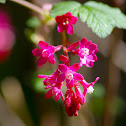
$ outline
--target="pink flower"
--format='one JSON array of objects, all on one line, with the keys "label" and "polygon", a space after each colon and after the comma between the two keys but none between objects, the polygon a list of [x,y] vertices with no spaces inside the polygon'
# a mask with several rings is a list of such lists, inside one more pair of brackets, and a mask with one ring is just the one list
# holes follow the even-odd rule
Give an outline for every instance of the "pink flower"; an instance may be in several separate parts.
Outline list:
[{"label": "pink flower", "polygon": [[61,90],[63,83],[57,83],[57,78],[60,72],[57,70],[51,75],[39,75],[36,77],[41,78],[46,78],[43,82],[46,87],[45,89],[49,89],[47,93],[46,94],[46,98],[51,98],[53,95],[56,102],[57,101],[59,100],[59,96],[61,96],[61,99],[64,100],[64,96]]},{"label": "pink flower", "polygon": [[59,33],[63,32],[64,30],[69,34],[73,34],[74,31],[73,28],[72,24],[75,24],[77,21],[77,17],[74,16],[69,12],[61,16],[56,16],[56,18],[55,19],[58,24],[57,29]]},{"label": "pink flower", "polygon": [[75,72],[79,69],[79,64],[77,63],[73,64],[72,66],[68,67],[67,66],[63,64],[59,64],[58,66],[58,70],[62,73],[58,76],[57,81],[58,83],[63,82],[66,78],[66,84],[67,88],[72,88],[74,85],[75,81],[82,81],[84,79],[82,75],[78,73]]},{"label": "pink flower", "polygon": [[93,62],[97,61],[97,58],[96,53],[98,52],[97,45],[91,42],[92,41],[87,41],[86,38],[83,38],[80,42],[80,46],[78,50],[78,54],[80,58],[80,66],[85,65],[88,67],[92,67],[93,66]]},{"label": "pink flower", "polygon": [[45,80],[43,82],[46,87],[47,85],[46,89],[50,88],[51,86],[55,86],[57,80],[57,76],[58,77],[60,73],[59,70],[57,70],[51,75],[39,75],[36,77],[41,78],[45,78]]},{"label": "pink flower", "polygon": [[64,83],[56,83],[56,85],[51,87],[51,88],[46,94],[46,98],[51,98],[54,94],[54,100],[57,101],[59,100],[59,96],[61,96],[61,98],[64,102],[64,96],[61,90],[62,84]]},{"label": "pink flower", "polygon": [[41,49],[36,48],[32,50],[33,55],[40,58],[38,59],[37,63],[38,68],[39,67],[43,65],[48,61],[49,63],[54,64],[55,62],[54,53],[59,50],[60,50],[62,46],[60,45],[55,47],[51,45],[49,45],[45,42],[44,41],[40,41],[38,44]]}]

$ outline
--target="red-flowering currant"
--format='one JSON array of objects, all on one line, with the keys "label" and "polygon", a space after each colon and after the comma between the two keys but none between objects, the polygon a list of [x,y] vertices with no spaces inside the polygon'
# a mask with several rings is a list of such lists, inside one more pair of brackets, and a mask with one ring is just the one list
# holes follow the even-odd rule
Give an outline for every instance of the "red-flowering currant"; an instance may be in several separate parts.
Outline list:
[{"label": "red-flowering currant", "polygon": [[[74,16],[69,12],[61,16],[57,16],[55,19],[58,24],[57,29],[59,33],[62,33],[62,45],[55,46],[49,45],[46,42],[40,41],[38,45],[41,49],[35,49],[34,48],[32,52],[34,56],[39,57],[37,64],[37,66],[41,66],[45,64],[48,60],[50,64],[54,64],[55,62],[54,53],[60,50],[62,46],[63,47],[64,55],[62,54],[60,55],[60,59],[63,63],[58,65],[58,67],[55,72],[51,75],[39,75],[36,77],[41,78],[45,78],[42,83],[46,86],[45,89],[49,89],[48,90],[46,94],[46,98],[50,98],[50,97],[54,96],[55,101],[58,101],[60,96],[64,102],[63,104],[65,107],[66,112],[68,116],[76,116],[78,115],[78,111],[85,102],[86,100],[86,94],[89,93],[89,94],[93,93],[93,85],[99,80],[98,76],[94,81],[94,82],[89,83],[85,81],[84,77],[79,73],[76,72],[84,65],[88,67],[92,67],[94,62],[98,60],[97,59],[96,53],[98,52],[97,45],[91,42],[92,41],[87,41],[86,38],[82,38],[81,42],[78,41],[71,44],[69,42],[66,38],[65,33],[72,34],[74,32],[72,24],[74,24],[77,22],[77,18]],[[80,58],[80,62],[78,63],[74,63],[74,64],[70,66],[70,64],[68,52],[73,54],[77,54]],[[63,94],[62,89],[63,84],[66,84],[66,92],[67,93]],[[80,88],[81,85],[83,88],[83,92]]]}]

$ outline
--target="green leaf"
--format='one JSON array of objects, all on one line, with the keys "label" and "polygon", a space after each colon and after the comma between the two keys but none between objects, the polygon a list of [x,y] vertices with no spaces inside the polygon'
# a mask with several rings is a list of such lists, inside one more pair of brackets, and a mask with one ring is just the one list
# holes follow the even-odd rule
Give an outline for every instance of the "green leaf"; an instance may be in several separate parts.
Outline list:
[{"label": "green leaf", "polygon": [[114,27],[122,28],[126,29],[126,16],[119,10],[121,9],[111,7],[105,4],[98,2],[88,1],[90,2],[87,2],[83,5],[80,7],[79,14],[80,17],[83,22],[87,22],[88,25],[93,31],[94,32],[100,37],[103,38],[107,37],[112,31]]},{"label": "green leaf", "polygon": [[32,28],[35,28],[40,26],[41,24],[40,20],[36,17],[32,17],[28,19],[26,23],[26,25]]},{"label": "green leaf", "polygon": [[100,3],[101,2],[88,1],[90,2],[86,2],[84,5],[91,8],[96,10],[97,12],[100,11],[103,15],[107,16],[107,17],[110,22],[111,24],[112,22],[112,25],[119,27],[117,28],[122,28],[126,29],[126,17],[121,11],[119,8],[111,7],[106,4]]},{"label": "green leaf", "polygon": [[74,16],[78,16],[79,6],[80,8],[81,4],[75,1],[63,1],[65,2],[61,2],[54,5],[51,11],[51,17],[56,17],[58,15],[62,15],[68,12],[71,12]]},{"label": "green leaf", "polygon": [[80,9],[79,14],[80,18],[82,21],[83,22],[87,22],[89,28],[90,27],[93,31],[94,32],[99,36],[99,37],[104,38],[111,33],[114,27],[113,26],[110,22],[108,17],[107,16],[102,14],[101,12],[96,10],[96,9],[93,8],[93,9],[89,7],[85,6],[82,6]]},{"label": "green leaf", "polygon": [[0,0],[0,3],[6,3],[6,0]]}]

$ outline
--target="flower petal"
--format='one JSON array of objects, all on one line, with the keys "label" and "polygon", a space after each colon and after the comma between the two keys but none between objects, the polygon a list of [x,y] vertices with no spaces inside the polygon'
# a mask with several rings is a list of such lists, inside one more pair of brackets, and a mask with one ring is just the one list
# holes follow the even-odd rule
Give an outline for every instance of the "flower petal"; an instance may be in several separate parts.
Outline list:
[{"label": "flower petal", "polygon": [[39,67],[43,65],[47,62],[47,58],[41,57],[40,57],[37,62],[37,66]]},{"label": "flower petal", "polygon": [[51,98],[54,94],[53,93],[53,89],[50,89],[46,94],[46,98]]},{"label": "flower petal", "polygon": [[55,63],[55,59],[53,54],[51,55],[50,55],[48,59],[49,63],[54,64]]},{"label": "flower petal", "polygon": [[38,78],[44,78],[48,76],[49,75],[37,75]]},{"label": "flower petal", "polygon": [[83,105],[85,102],[85,98],[81,90],[81,89],[76,86],[75,85],[75,90],[77,97],[78,100],[81,105]]},{"label": "flower petal", "polygon": [[58,67],[59,70],[63,73],[65,73],[68,69],[68,67],[67,66],[63,64],[59,64]]},{"label": "flower petal", "polygon": [[93,53],[90,55],[86,56],[87,59],[93,62],[97,61],[97,56]]},{"label": "flower petal", "polygon": [[51,75],[55,78],[59,75],[60,71],[58,69]]},{"label": "flower petal", "polygon": [[88,60],[86,60],[86,64],[84,64],[88,67],[93,67],[94,63],[92,61]]},{"label": "flower petal", "polygon": [[73,76],[75,80],[82,81],[84,79],[82,75],[78,73],[74,73]]},{"label": "flower petal", "polygon": [[79,63],[76,63],[69,67],[69,69],[72,69],[70,70],[75,71],[79,70],[79,67],[80,69]]},{"label": "flower petal", "polygon": [[63,32],[64,29],[62,25],[60,23],[57,27],[57,31],[60,33]]},{"label": "flower petal", "polygon": [[73,43],[66,49],[69,51],[73,51],[75,49],[77,49],[75,48],[79,45],[79,41]]},{"label": "flower petal", "polygon": [[57,16],[56,15],[55,20],[57,23],[62,23],[63,19],[62,16]]},{"label": "flower petal", "polygon": [[65,97],[64,99],[64,95],[61,90],[60,95],[62,100],[64,101]]},{"label": "flower petal", "polygon": [[48,47],[48,50],[51,52],[49,53],[54,53],[55,51],[55,47],[51,45]]},{"label": "flower petal", "polygon": [[88,44],[86,48],[87,48],[91,51],[96,50],[97,46],[96,44],[92,43],[93,44]]},{"label": "flower petal", "polygon": [[98,53],[98,49],[96,48],[94,52],[95,54]]},{"label": "flower petal", "polygon": [[65,79],[65,74],[60,74],[57,78],[57,83],[60,83],[64,81]]},{"label": "flower petal", "polygon": [[84,48],[87,44],[88,42],[86,38],[82,38],[82,40],[80,42],[80,48]]},{"label": "flower petal", "polygon": [[68,34],[72,35],[74,31],[73,28],[73,26],[69,24],[65,27],[67,28],[65,29],[67,33]]},{"label": "flower petal", "polygon": [[71,24],[75,24],[77,21],[78,20],[77,17],[73,16],[71,16],[70,23]]},{"label": "flower petal", "polygon": [[60,50],[62,47],[62,45],[57,45],[59,46],[55,46],[55,52]]},{"label": "flower petal", "polygon": [[65,17],[68,18],[66,17],[71,17],[72,16],[71,12],[66,12],[68,13],[64,14]]},{"label": "flower petal", "polygon": [[48,44],[47,43],[43,41],[39,41],[39,44],[38,42],[39,47],[43,49],[47,49],[48,48]]},{"label": "flower petal", "polygon": [[42,49],[38,49],[36,48],[32,50],[33,55],[37,57],[43,56],[42,55]]},{"label": "flower petal", "polygon": [[56,93],[54,97],[54,100],[57,101],[59,100],[59,93]]},{"label": "flower petal", "polygon": [[95,82],[91,82],[90,85],[90,86],[95,84],[99,79],[101,77],[95,77],[97,78],[93,81]]},{"label": "flower petal", "polygon": [[70,89],[72,88],[74,84],[74,80],[72,79],[73,80],[66,79],[66,84],[67,88],[71,88]]}]

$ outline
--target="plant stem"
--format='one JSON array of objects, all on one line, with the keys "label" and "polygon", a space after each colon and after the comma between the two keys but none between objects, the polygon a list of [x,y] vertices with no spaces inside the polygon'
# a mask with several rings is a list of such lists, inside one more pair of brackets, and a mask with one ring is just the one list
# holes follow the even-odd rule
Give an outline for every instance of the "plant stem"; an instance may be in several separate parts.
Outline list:
[{"label": "plant stem", "polygon": [[68,60],[68,65],[69,63],[68,67],[70,65],[69,60],[68,52],[67,48],[70,44],[68,40],[67,41],[66,32],[65,30],[61,33],[62,35],[62,43],[64,54],[67,58]]},{"label": "plant stem", "polygon": [[66,35],[65,30],[61,33],[62,35],[62,44],[65,48],[66,46]]},{"label": "plant stem", "polygon": [[11,1],[19,4],[32,10],[36,12],[41,15],[42,15],[42,9],[39,7],[27,1],[21,0],[9,0]]}]

